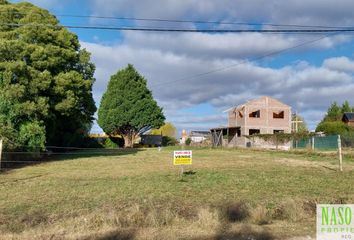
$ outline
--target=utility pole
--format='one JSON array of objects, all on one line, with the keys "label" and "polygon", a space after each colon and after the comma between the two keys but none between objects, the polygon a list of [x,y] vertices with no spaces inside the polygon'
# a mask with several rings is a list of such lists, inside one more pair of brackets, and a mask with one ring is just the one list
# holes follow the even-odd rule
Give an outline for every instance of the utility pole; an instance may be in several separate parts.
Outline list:
[{"label": "utility pole", "polygon": [[297,119],[298,121],[297,116],[297,110],[296,112],[295,115],[296,113],[295,118],[296,130],[296,134],[298,131],[298,123]]},{"label": "utility pole", "polygon": [[292,120],[292,129],[293,127],[292,131],[296,133],[298,132],[298,123],[302,123],[303,121],[298,119],[298,117],[297,110],[294,115],[292,116],[294,116],[294,120]]},{"label": "utility pole", "polygon": [[[292,129],[290,130],[294,133],[297,133],[298,131],[298,123],[302,123],[303,122],[302,120],[298,120],[298,115],[296,110],[294,115],[293,113],[293,120],[290,122],[292,123],[291,126]],[[297,140],[295,140],[295,148],[297,148]]]}]

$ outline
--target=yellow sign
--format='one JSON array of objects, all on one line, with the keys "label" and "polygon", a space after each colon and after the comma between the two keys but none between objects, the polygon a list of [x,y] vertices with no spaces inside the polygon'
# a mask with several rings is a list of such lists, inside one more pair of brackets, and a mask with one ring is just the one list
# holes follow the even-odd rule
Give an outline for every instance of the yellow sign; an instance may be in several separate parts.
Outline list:
[{"label": "yellow sign", "polygon": [[183,150],[181,151],[174,151],[174,165],[191,165],[192,163],[192,151],[188,150]]}]

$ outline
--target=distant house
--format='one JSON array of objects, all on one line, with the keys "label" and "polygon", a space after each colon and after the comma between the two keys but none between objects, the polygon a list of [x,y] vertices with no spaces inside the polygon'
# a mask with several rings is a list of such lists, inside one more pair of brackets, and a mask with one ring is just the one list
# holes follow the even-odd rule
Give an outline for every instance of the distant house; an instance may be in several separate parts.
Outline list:
[{"label": "distant house", "polygon": [[342,121],[349,126],[354,127],[354,112],[347,112],[343,114]]},{"label": "distant house", "polygon": [[190,135],[189,136],[192,142],[196,143],[200,143],[206,140],[207,139],[211,139],[209,138],[210,136],[210,132],[208,131],[191,131]]},{"label": "distant house", "polygon": [[245,136],[257,134],[290,133],[291,131],[291,107],[269,96],[265,96],[260,98],[248,101],[245,103],[229,109],[225,111],[228,115],[228,126],[226,127],[215,128],[210,130],[212,134],[212,141],[214,145],[235,146],[246,146],[250,144],[248,139]]}]

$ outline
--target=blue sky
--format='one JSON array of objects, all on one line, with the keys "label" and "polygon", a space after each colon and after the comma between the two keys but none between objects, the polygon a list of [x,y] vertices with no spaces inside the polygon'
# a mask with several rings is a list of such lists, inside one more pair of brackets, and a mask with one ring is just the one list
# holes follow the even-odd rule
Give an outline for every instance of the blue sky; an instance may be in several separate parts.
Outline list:
[{"label": "blue sky", "polygon": [[[73,30],[78,35],[82,46],[92,53],[92,60],[96,65],[96,81],[93,91],[97,107],[110,76],[118,70],[130,63],[134,64],[138,71],[147,78],[148,84],[160,106],[163,106],[167,120],[175,124],[179,130],[203,130],[226,124],[226,117],[222,110],[260,96],[267,95],[274,97],[288,104],[303,117],[312,130],[320,120],[333,100],[341,103],[346,99],[354,106],[354,43],[352,34],[334,35],[294,50],[257,61],[247,61],[271,52],[282,50],[321,37],[320,35],[297,35],[246,33],[240,34],[168,33],[124,32],[96,30]],[[206,1],[190,0],[181,1],[173,0],[83,0],[32,0],[30,2],[47,9],[57,16],[62,24],[67,25],[152,26],[202,28],[200,24],[185,23],[177,24],[157,23],[64,17],[59,15],[85,15],[192,20],[221,21],[333,26],[350,26],[354,21],[354,2],[349,0],[334,1],[324,0],[299,0],[279,1],[275,0],[261,1],[234,0]],[[237,66],[196,78],[191,76],[231,65]],[[217,28],[238,28],[243,26],[207,26]],[[101,132],[100,128],[95,123],[92,132]]]}]

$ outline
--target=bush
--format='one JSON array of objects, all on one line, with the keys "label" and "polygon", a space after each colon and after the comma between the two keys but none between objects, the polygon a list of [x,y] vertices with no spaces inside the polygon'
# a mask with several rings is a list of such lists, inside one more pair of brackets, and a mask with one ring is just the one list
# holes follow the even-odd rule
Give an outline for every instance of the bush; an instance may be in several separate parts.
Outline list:
[{"label": "bush", "polygon": [[191,143],[191,138],[187,138],[185,142],[185,143],[188,147]]},{"label": "bush", "polygon": [[354,132],[354,128],[351,127],[340,121],[335,121],[331,122],[327,121],[328,122],[322,122],[317,126],[316,131],[317,132],[324,132],[324,133],[329,135],[334,134],[338,134],[342,135],[346,134],[350,132]]},{"label": "bush", "polygon": [[163,136],[162,139],[162,146],[174,146],[178,143],[176,139],[172,137],[167,136]]},{"label": "bush", "polygon": [[122,138],[118,137],[111,137],[107,138],[104,142],[104,148],[116,148],[123,147],[124,145],[124,140]]},{"label": "bush", "polygon": [[110,138],[106,138],[106,140],[104,142],[104,148],[117,148],[118,146],[117,144],[113,142]]},{"label": "bush", "polygon": [[45,148],[46,137],[45,136],[45,127],[40,123],[36,121],[32,122],[28,122],[20,126],[19,137],[17,141],[21,143],[23,145],[29,146],[29,150],[35,151],[44,150]]}]

